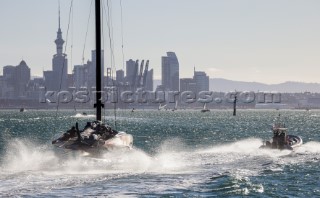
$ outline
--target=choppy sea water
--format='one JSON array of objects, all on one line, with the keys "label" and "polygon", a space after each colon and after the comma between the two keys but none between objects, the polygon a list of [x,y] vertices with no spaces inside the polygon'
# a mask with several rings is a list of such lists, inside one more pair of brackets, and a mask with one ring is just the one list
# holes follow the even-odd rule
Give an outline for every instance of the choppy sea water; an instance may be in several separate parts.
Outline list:
[{"label": "choppy sea water", "polygon": [[[263,140],[269,139],[272,135],[271,126],[279,111],[273,110],[247,110],[239,111],[236,117],[232,116],[232,112],[227,110],[216,110],[205,113],[181,110],[175,111],[117,111],[116,128],[134,135],[134,149],[129,152],[122,152],[106,153],[104,157],[99,159],[82,156],[78,153],[60,150],[51,145],[51,140],[61,132],[70,128],[71,124],[78,122],[84,127],[86,121],[94,119],[94,111],[87,111],[88,116],[82,116],[77,112],[69,110],[60,110],[56,116],[56,111],[43,111],[31,110],[21,113],[16,110],[0,110],[0,197],[118,197],[240,197],[244,196],[261,197],[320,197],[320,191],[320,111],[299,111],[289,110],[280,112],[289,130],[289,134],[299,135],[303,138],[304,144],[294,152],[289,151],[267,150],[258,149]],[[104,116],[108,123],[114,126],[114,115],[113,111],[107,111]]]}]

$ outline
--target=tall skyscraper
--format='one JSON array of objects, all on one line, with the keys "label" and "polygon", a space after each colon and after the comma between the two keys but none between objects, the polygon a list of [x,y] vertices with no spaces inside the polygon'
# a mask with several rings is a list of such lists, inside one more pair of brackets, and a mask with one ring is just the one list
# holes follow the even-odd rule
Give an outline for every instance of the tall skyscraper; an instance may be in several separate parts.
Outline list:
[{"label": "tall skyscraper", "polygon": [[176,54],[173,52],[167,52],[167,56],[163,56],[162,59],[162,84],[165,90],[168,91],[179,91],[179,63]]}]

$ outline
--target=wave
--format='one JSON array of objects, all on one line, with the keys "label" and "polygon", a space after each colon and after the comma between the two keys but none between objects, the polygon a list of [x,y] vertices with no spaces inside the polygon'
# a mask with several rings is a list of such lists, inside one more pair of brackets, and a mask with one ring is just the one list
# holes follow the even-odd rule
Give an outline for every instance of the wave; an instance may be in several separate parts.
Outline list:
[{"label": "wave", "polygon": [[52,174],[88,174],[111,173],[131,173],[167,171],[179,169],[179,167],[173,165],[179,157],[176,154],[175,159],[171,154],[165,153],[160,153],[156,156],[152,157],[143,151],[136,148],[127,152],[106,152],[101,158],[93,158],[85,156],[84,153],[65,150],[61,150],[50,145],[41,145],[26,139],[13,139],[6,145],[5,154],[1,161],[2,161],[0,167],[5,172],[14,173],[18,172],[33,171],[38,172],[36,171],[46,172]]},{"label": "wave", "polygon": [[[294,152],[283,150],[285,151],[262,149],[258,149],[262,142],[260,139],[246,139],[231,143],[213,146],[207,148],[194,150],[188,146],[180,139],[172,139],[164,141],[158,149],[155,155],[151,156],[145,152],[136,148],[127,152],[107,152],[100,158],[93,158],[84,156],[81,152],[68,151],[53,147],[51,144],[41,145],[26,139],[14,139],[7,143],[4,156],[1,163],[1,169],[11,172],[36,171],[45,171],[58,174],[66,174],[84,173],[88,174],[103,173],[135,173],[146,172],[174,174],[188,172],[196,172],[202,169],[204,164],[214,167],[217,171],[220,168],[227,168],[229,172],[236,168],[241,168],[249,174],[262,167],[267,167],[273,164],[298,163],[315,159],[320,153],[320,142],[309,142],[303,145]],[[217,172],[223,172],[222,170]]]},{"label": "wave", "polygon": [[[159,194],[172,191],[172,185],[176,189],[193,189],[202,188],[197,184],[206,185],[216,193],[231,193],[239,195],[245,195],[265,192],[263,181],[251,176],[277,174],[286,171],[288,164],[305,163],[315,159],[315,156],[319,156],[320,151],[319,142],[309,142],[305,144],[293,155],[287,155],[285,151],[258,149],[262,142],[260,139],[251,138],[225,144],[215,145],[200,149],[196,149],[185,144],[183,140],[178,138],[173,138],[163,141],[153,156],[137,148],[127,152],[107,152],[100,158],[85,157],[81,152],[70,152],[56,148],[48,144],[39,144],[27,139],[12,139],[7,145],[0,166],[0,179],[4,183],[0,190],[0,195],[21,195],[43,194],[54,195],[56,189],[69,193],[73,193],[75,189],[81,189],[91,185],[96,190],[95,186],[107,185],[109,194],[116,195],[122,192],[123,188],[134,190],[138,185],[143,186],[139,192],[154,192]],[[141,178],[148,182],[141,184]],[[121,185],[121,189],[114,186]],[[158,181],[167,181],[162,183]],[[69,187],[72,192],[68,191]]]},{"label": "wave", "polygon": [[83,115],[82,113],[78,113],[75,115],[70,117],[77,118],[92,118],[96,116],[93,114]]},{"label": "wave", "polygon": [[297,148],[296,152],[299,153],[309,153],[320,154],[320,142],[312,141],[310,142],[308,142],[303,144],[298,148]]}]

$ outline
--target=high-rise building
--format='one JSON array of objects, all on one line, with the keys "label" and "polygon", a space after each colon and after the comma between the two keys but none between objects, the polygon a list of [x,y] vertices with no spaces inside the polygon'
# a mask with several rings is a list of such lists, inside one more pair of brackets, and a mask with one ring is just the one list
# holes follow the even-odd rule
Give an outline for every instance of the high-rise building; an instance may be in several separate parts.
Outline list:
[{"label": "high-rise building", "polygon": [[116,80],[117,84],[125,82],[124,81],[124,71],[122,70],[117,70],[116,73]]},{"label": "high-rise building", "polygon": [[194,69],[194,76],[193,78],[197,85],[197,92],[204,91],[209,91],[209,77],[205,72],[199,71],[195,71]]},{"label": "high-rise building", "polygon": [[15,67],[10,65],[6,66],[4,66],[3,69],[3,76],[5,80],[12,84],[13,84],[14,80]]},{"label": "high-rise building", "polygon": [[[88,77],[87,81],[88,81],[87,85],[90,90],[92,87],[96,87],[96,50],[92,50],[91,52],[91,56],[92,64],[88,65]],[[101,87],[104,87],[104,54],[104,50],[101,50],[101,80],[102,82]]]},{"label": "high-rise building", "polygon": [[[82,65],[74,65],[73,72],[73,85],[76,89],[77,90],[87,90],[89,86],[88,85],[88,70],[92,68],[92,62],[88,60],[87,63],[86,63]],[[94,83],[91,87],[96,85],[94,84],[96,83],[91,81],[91,83]],[[95,76],[93,79],[95,80]]]},{"label": "high-rise building", "polygon": [[14,98],[14,84],[15,78],[14,80],[15,71],[15,67],[10,65],[3,67],[3,81],[2,92],[2,96],[5,98]]},{"label": "high-rise building", "polygon": [[56,84],[58,84],[57,81],[59,79],[56,79],[56,76],[55,76],[53,71],[44,71],[43,74],[45,82],[45,87],[47,91],[51,91],[58,90]]},{"label": "high-rise building", "polygon": [[68,88],[74,87],[74,81],[73,74],[69,74],[67,75],[68,81]]},{"label": "high-rise building", "polygon": [[86,84],[86,74],[84,65],[75,65],[73,71],[73,76],[74,86],[78,91],[81,87],[85,87],[86,86],[85,82]]},{"label": "high-rise building", "polygon": [[130,60],[126,61],[126,82],[127,82],[132,86],[134,85],[137,77],[138,69],[138,65],[136,65],[135,60],[134,62],[131,58]]},{"label": "high-rise building", "polygon": [[27,88],[29,81],[30,83],[31,75],[30,68],[29,68],[24,60],[23,60],[16,66],[5,66],[3,69],[2,85],[1,90],[2,94],[1,95],[5,98],[14,98],[14,99],[26,97],[27,95]]},{"label": "high-rise building", "polygon": [[148,91],[153,91],[153,69],[152,69],[147,72],[146,81],[145,90]]},{"label": "high-rise building", "polygon": [[15,79],[14,84],[15,96],[20,97],[26,97],[27,87],[27,85],[31,78],[31,74],[30,69],[27,65],[25,61],[22,60],[19,65],[15,67],[15,71],[14,78]]},{"label": "high-rise building", "polygon": [[180,92],[189,91],[191,91],[195,93],[197,92],[197,85],[194,79],[192,78],[181,78],[180,81]]},{"label": "high-rise building", "polygon": [[0,76],[0,98],[4,98],[4,93],[3,95],[4,91],[3,93],[4,81],[4,77],[2,76]]},{"label": "high-rise building", "polygon": [[168,91],[179,91],[179,63],[176,54],[173,52],[167,52],[167,56],[163,56],[162,59],[162,84],[165,90]]},{"label": "high-rise building", "polygon": [[40,87],[43,87],[44,85],[44,79],[39,77],[35,77],[29,81],[27,88],[27,97],[28,99],[32,99],[36,100],[39,99],[39,95]]}]

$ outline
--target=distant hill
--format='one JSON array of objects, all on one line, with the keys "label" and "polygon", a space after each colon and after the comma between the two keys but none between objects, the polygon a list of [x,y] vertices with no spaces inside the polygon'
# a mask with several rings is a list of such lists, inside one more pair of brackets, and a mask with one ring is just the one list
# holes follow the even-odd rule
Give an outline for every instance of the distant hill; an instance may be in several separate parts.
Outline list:
[{"label": "distant hill", "polygon": [[278,84],[267,84],[255,82],[251,82],[235,81],[219,78],[212,78],[214,79],[210,79],[209,84],[210,90],[215,91],[221,91],[223,92],[236,90],[241,91],[274,91],[291,93],[304,92],[308,91],[309,92],[320,92],[320,84],[318,83],[310,83],[296,82],[292,82],[290,81]]},{"label": "distant hill", "polygon": [[[237,90],[240,91],[274,91],[291,93],[308,92],[319,92],[320,94],[320,84],[318,83],[312,83],[294,82],[290,81],[278,84],[267,84],[256,82],[250,82],[236,81],[219,78],[214,78],[210,79],[209,84],[210,90],[215,91],[220,91],[224,92]],[[154,80],[154,91],[156,87],[156,86],[161,84],[161,80]]]}]

